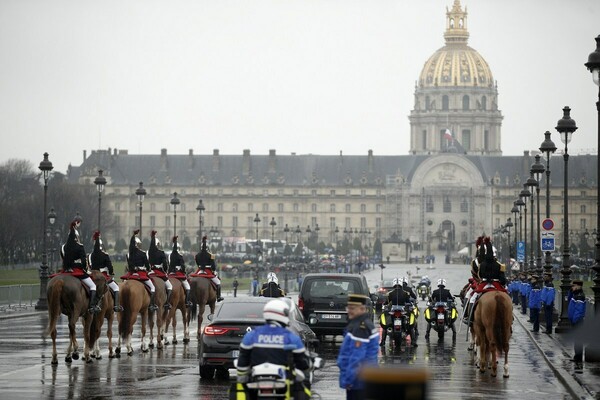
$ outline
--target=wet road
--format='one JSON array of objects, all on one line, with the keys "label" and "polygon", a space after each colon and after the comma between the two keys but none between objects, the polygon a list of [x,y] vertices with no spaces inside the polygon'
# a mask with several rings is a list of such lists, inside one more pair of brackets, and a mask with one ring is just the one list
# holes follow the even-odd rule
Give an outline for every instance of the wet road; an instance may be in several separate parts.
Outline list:
[{"label": "wet road", "polygon": [[[198,376],[198,347],[195,339],[189,344],[168,345],[164,350],[153,349],[146,353],[139,352],[139,340],[135,341],[135,354],[131,357],[124,356],[119,359],[108,359],[106,350],[102,353],[104,358],[87,365],[80,360],[74,361],[70,366],[64,363],[68,332],[65,317],[61,318],[58,334],[59,366],[51,366],[51,338],[41,338],[47,322],[47,314],[39,312],[28,316],[0,320],[0,397],[8,399],[27,398],[110,398],[137,399],[175,397],[183,399],[227,399],[227,389],[232,380],[203,381]],[[472,354],[468,351],[463,328],[454,344],[450,334],[440,343],[433,332],[430,344],[423,339],[426,327],[424,320],[420,316],[418,347],[392,353],[383,352],[380,356],[380,364],[423,367],[427,368],[432,378],[428,385],[430,399],[540,399],[567,399],[572,397],[556,378],[521,325],[514,322],[509,356],[510,378],[492,377],[487,373],[482,375],[475,369]],[[316,373],[313,391],[325,399],[337,399],[345,397],[343,391],[338,388],[338,369],[335,362],[341,338],[328,337],[321,345],[320,353],[326,360],[326,366]],[[434,287],[438,277],[448,279],[447,287],[456,294],[469,273],[467,266],[449,265],[438,265],[430,269],[421,268],[420,273],[431,277]],[[415,266],[399,266],[385,269],[385,279],[406,275],[407,270],[416,275]],[[380,270],[366,273],[371,288],[379,282]],[[106,346],[106,339],[102,338],[102,345]],[[139,333],[137,328],[134,337]]]}]

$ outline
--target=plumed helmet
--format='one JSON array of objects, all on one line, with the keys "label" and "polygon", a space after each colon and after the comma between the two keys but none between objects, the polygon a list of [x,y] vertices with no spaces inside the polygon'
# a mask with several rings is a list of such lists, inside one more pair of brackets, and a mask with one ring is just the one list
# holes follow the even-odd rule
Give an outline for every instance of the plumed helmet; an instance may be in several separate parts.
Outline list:
[{"label": "plumed helmet", "polygon": [[155,238],[155,243],[158,248],[160,248],[161,247],[161,243],[159,239],[157,238]]},{"label": "plumed helmet", "polygon": [[392,284],[392,286],[400,286],[401,284],[401,280],[397,278],[394,278]]},{"label": "plumed helmet", "polygon": [[446,280],[442,278],[439,278],[437,282],[438,286],[446,286]]},{"label": "plumed helmet", "polygon": [[271,321],[275,321],[287,326],[289,325],[289,307],[284,301],[277,299],[269,301],[264,307],[263,310],[263,317],[267,322]]},{"label": "plumed helmet", "polygon": [[99,231],[95,231],[93,235],[94,247],[94,249],[99,248],[97,249],[102,249],[102,242],[101,235]]},{"label": "plumed helmet", "polygon": [[275,273],[274,272],[270,272],[267,276],[267,281],[268,283],[273,282],[277,284],[278,284],[278,279]]},{"label": "plumed helmet", "polygon": [[182,248],[181,247],[178,242],[178,236],[173,236],[172,240],[173,246],[172,250],[174,251],[178,251]]}]

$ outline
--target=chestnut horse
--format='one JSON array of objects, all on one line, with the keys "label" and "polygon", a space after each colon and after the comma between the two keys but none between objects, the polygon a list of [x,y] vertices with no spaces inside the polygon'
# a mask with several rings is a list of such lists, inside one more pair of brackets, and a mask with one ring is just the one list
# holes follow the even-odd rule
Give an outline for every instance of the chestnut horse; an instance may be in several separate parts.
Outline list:
[{"label": "chestnut horse", "polygon": [[107,327],[106,332],[108,340],[109,358],[114,358],[115,356],[113,349],[112,338],[112,327],[115,313],[113,309],[114,305],[113,296],[109,288],[100,303],[101,307],[101,311],[94,316],[90,332],[90,339],[92,351],[91,356],[100,361],[101,358],[99,342],[101,334],[101,331],[105,318],[107,323]]},{"label": "chestnut horse", "polygon": [[[49,282],[47,288],[47,295],[49,320],[45,335],[50,335],[52,339],[52,359],[51,364],[55,365],[58,364],[56,347],[57,327],[58,319],[62,313],[68,317],[68,323],[70,340],[65,362],[69,363],[79,358],[79,346],[76,337],[76,324],[78,319],[82,316],[84,340],[84,361],[91,362],[90,353],[91,346],[90,333],[93,316],[88,313],[89,301],[87,292],[79,278],[66,274],[60,274],[53,277]],[[96,292],[99,304],[102,302],[102,298],[105,294],[107,289],[105,277],[98,271],[92,271],[91,277],[96,285]]]},{"label": "chestnut horse", "polygon": [[210,279],[202,277],[190,277],[190,284],[191,288],[190,295],[192,306],[188,316],[188,324],[198,316],[197,333],[197,338],[200,339],[202,331],[201,325],[203,320],[203,315],[207,304],[209,305],[211,314],[214,314],[216,299],[217,298],[215,289],[211,283]]},{"label": "chestnut horse", "polygon": [[185,291],[181,279],[170,277],[169,280],[173,287],[173,289],[170,302],[172,307],[166,314],[164,321],[165,326],[164,330],[165,338],[165,344],[169,344],[169,339],[167,338],[167,334],[170,323],[172,326],[172,343],[177,345],[176,329],[177,321],[176,314],[177,310],[181,311],[184,329],[184,335],[183,342],[188,344],[190,340],[188,318],[188,311],[185,302]]},{"label": "chestnut horse", "polygon": [[138,314],[141,314],[141,348],[142,352],[148,352],[148,345],[146,342],[146,326],[148,322],[148,307],[150,303],[150,295],[144,283],[138,280],[133,279],[129,279],[119,284],[120,294],[120,303],[124,309],[118,315],[118,328],[119,334],[117,346],[115,350],[117,357],[120,357],[121,349],[121,341],[124,342],[129,356],[133,356],[133,349],[131,343],[131,338],[134,326],[137,320]]},{"label": "chestnut horse", "polygon": [[499,291],[491,291],[482,294],[477,303],[473,324],[475,339],[480,348],[479,355],[479,368],[481,373],[484,373],[489,362],[491,364],[492,374],[494,378],[497,374],[497,354],[504,354],[504,377],[509,377],[508,364],[509,341],[512,334],[512,324],[513,320],[512,307],[512,301],[507,293]]},{"label": "chestnut horse", "polygon": [[155,303],[158,308],[156,311],[149,311],[149,326],[150,330],[149,345],[150,349],[154,347],[154,332],[155,318],[156,320],[156,325],[157,331],[156,336],[157,348],[162,350],[163,344],[163,336],[164,324],[167,312],[164,309],[164,305],[166,301],[166,295],[165,282],[159,277],[152,276],[151,279],[155,287]]}]

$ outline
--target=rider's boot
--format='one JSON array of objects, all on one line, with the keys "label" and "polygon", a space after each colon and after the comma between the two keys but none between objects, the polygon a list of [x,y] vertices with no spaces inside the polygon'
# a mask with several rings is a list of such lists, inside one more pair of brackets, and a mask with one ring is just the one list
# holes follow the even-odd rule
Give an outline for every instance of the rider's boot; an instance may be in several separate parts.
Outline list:
[{"label": "rider's boot", "polygon": [[186,307],[191,307],[192,305],[192,303],[189,298],[190,296],[190,291],[191,290],[187,289],[185,291],[185,301]]},{"label": "rider's boot", "polygon": [[386,328],[382,328],[382,335],[381,340],[379,345],[382,347],[386,345],[385,344],[387,336],[387,332]]},{"label": "rider's boot", "polygon": [[89,305],[88,312],[92,314],[98,313],[101,310],[97,303],[98,300],[96,295],[96,291],[94,290],[90,290],[90,300]]},{"label": "rider's boot", "polygon": [[463,323],[464,323],[468,325],[469,323],[469,318],[470,314],[471,304],[469,301],[466,305],[465,312],[464,310]]},{"label": "rider's boot", "polygon": [[431,325],[428,322],[425,338],[427,340],[429,340],[430,336]]},{"label": "rider's boot", "polygon": [[167,296],[166,301],[164,305],[164,307],[166,310],[170,310],[172,307],[170,302],[172,294],[172,290],[167,289]]},{"label": "rider's boot", "polygon": [[119,312],[123,311],[123,307],[120,305],[119,300],[119,291],[115,291],[114,293],[113,291],[114,306],[113,308],[114,312]]},{"label": "rider's boot", "polygon": [[216,284],[217,298],[217,302],[221,301],[225,300],[224,299],[221,294],[221,286],[219,283],[217,286]]},{"label": "rider's boot", "polygon": [[158,307],[155,302],[155,297],[156,293],[151,293],[150,304],[148,308],[149,311],[155,311],[159,308]]},{"label": "rider's boot", "polygon": [[454,324],[453,322],[451,326],[452,332],[452,339],[455,340],[456,338],[457,332],[456,334],[456,329]]}]

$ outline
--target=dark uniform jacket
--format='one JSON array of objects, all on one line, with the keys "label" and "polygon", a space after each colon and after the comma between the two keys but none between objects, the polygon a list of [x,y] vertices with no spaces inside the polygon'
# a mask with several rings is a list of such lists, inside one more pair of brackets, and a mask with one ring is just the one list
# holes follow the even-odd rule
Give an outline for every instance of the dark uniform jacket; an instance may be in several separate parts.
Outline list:
[{"label": "dark uniform jacket", "polygon": [[454,300],[452,295],[449,290],[448,290],[444,288],[439,288],[433,291],[431,296],[432,302],[453,302]]},{"label": "dark uniform jacket", "polygon": [[279,285],[274,282],[268,282],[270,283],[265,283],[261,289],[259,295],[265,297],[272,297],[276,298],[285,296],[285,292],[279,287]]},{"label": "dark uniform jacket", "polygon": [[182,255],[177,251],[174,251],[170,254],[169,273],[173,273],[179,270],[185,273],[185,261]]},{"label": "dark uniform jacket", "polygon": [[87,267],[86,253],[83,245],[75,241],[75,237],[74,234],[70,234],[69,237],[63,247],[63,265],[64,269],[71,270],[75,268],[83,269],[85,271]]},{"label": "dark uniform jacket", "polygon": [[156,242],[154,237],[152,237],[149,248],[148,253],[148,259],[149,263],[153,266],[153,268],[162,270],[162,272],[167,273],[169,268],[169,265],[166,256],[165,252],[161,250],[156,246]]},{"label": "dark uniform jacket", "polygon": [[136,272],[137,268],[142,268],[142,267],[146,269],[146,271],[150,271],[150,265],[146,253],[139,249],[140,248],[134,247],[136,248],[130,250],[128,257],[128,267],[130,272]]},{"label": "dark uniform jacket", "polygon": [[114,275],[114,272],[112,262],[108,254],[102,250],[99,247],[94,249],[90,256],[90,268],[93,270],[97,270],[106,269],[109,275]]},{"label": "dark uniform jacket", "polygon": [[387,296],[387,302],[388,304],[397,305],[404,305],[409,302],[410,302],[410,295],[402,288],[398,287],[389,292]]},{"label": "dark uniform jacket", "polygon": [[414,300],[418,299],[413,289],[408,284],[404,283],[403,284],[403,290],[408,293],[409,297]]},{"label": "dark uniform jacket", "polygon": [[497,280],[503,285],[507,284],[505,274],[503,270],[503,266],[494,258],[493,260],[486,260],[480,265],[480,269],[479,274],[482,280],[490,281]]}]

